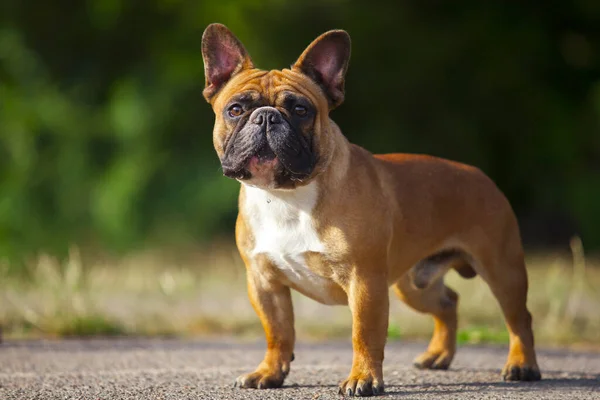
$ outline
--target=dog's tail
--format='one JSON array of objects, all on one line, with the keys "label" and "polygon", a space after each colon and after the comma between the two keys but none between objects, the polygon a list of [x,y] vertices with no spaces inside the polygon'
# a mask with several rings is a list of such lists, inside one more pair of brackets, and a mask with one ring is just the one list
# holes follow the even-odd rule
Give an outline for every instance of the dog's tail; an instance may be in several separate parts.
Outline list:
[{"label": "dog's tail", "polygon": [[452,248],[439,251],[431,255],[417,263],[409,272],[412,283],[417,289],[423,289],[427,287],[433,282],[442,277],[449,269],[453,268],[463,277],[469,279],[478,275],[472,266],[472,258],[462,250]]}]

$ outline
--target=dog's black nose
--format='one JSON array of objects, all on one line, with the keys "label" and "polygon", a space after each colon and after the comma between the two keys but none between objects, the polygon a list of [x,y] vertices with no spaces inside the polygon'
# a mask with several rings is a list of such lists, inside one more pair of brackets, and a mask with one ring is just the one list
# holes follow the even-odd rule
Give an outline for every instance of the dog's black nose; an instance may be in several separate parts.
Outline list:
[{"label": "dog's black nose", "polygon": [[262,107],[255,110],[252,114],[250,118],[250,122],[260,126],[282,124],[282,117],[279,111],[272,107]]}]

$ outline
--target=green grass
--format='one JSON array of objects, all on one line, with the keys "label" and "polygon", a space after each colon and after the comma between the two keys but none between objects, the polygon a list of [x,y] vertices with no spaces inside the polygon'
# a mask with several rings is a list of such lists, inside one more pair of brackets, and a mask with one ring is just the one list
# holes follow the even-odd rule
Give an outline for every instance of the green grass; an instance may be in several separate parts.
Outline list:
[{"label": "green grass", "polygon": [[58,336],[69,337],[96,336],[111,336],[124,335],[126,332],[125,328],[117,321],[113,321],[102,315],[87,315],[83,316],[78,316],[71,318],[58,319],[55,326],[50,329],[51,332],[55,332]]},{"label": "green grass", "polygon": [[[82,257],[75,248],[67,261],[62,263],[48,256],[41,256],[27,265],[27,270],[18,275],[9,272],[10,266],[0,263],[0,322],[4,336],[13,338],[42,337],[136,335],[153,336],[215,336],[232,335],[248,337],[263,337],[262,328],[247,298],[245,283],[245,270],[234,248],[230,246],[217,246],[211,250],[190,252],[176,257],[155,253],[145,253],[120,259]],[[572,254],[537,254],[528,259],[530,288],[528,304],[533,316],[537,343],[549,345],[600,345],[600,263],[585,259],[580,241],[572,242]],[[507,343],[508,336],[499,307],[486,284],[479,278],[466,280],[451,271],[445,280],[460,294],[458,342],[463,343]],[[298,337],[304,339],[349,338],[351,334],[351,317],[348,307],[323,306],[294,292],[295,319]],[[400,302],[392,298],[388,339],[429,339],[433,326],[432,319],[409,309]]]},{"label": "green grass", "polygon": [[466,329],[459,330],[457,334],[457,340],[458,344],[468,344],[491,343],[508,343],[509,337],[508,332],[504,329],[496,330],[498,329],[491,329],[486,326],[473,326]]},{"label": "green grass", "polygon": [[396,323],[392,322],[390,322],[388,326],[388,339],[396,340],[401,338],[402,337],[400,325]]},{"label": "green grass", "polygon": [[392,322],[390,322],[388,326],[388,339],[396,340],[402,338],[402,331],[399,324]]}]

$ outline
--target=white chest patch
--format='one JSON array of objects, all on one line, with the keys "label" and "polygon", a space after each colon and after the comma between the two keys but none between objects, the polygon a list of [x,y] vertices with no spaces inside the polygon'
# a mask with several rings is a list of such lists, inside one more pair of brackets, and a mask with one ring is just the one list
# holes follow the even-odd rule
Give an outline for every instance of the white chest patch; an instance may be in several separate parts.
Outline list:
[{"label": "white chest patch", "polygon": [[318,193],[316,183],[313,182],[306,186],[290,191],[269,192],[262,189],[250,186],[245,186],[245,202],[243,206],[255,239],[255,246],[251,255],[265,254],[286,276],[294,285],[300,288],[316,300],[325,303],[331,303],[326,287],[330,282],[325,278],[311,271],[306,264],[305,257],[306,252],[325,253],[325,246],[320,240],[313,225],[311,214],[317,200]]}]

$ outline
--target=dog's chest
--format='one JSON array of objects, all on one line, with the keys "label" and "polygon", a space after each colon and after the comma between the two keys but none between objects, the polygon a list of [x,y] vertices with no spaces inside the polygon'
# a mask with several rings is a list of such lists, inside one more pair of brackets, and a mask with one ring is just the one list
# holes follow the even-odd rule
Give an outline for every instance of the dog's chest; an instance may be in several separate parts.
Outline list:
[{"label": "dog's chest", "polygon": [[324,253],[326,248],[319,238],[313,223],[311,214],[317,200],[317,188],[315,182],[308,185],[289,192],[270,193],[261,189],[247,186],[244,207],[255,242],[251,255],[265,254],[285,275],[292,285],[311,297],[324,303],[331,303],[328,287],[332,285],[329,280],[313,272],[307,264],[306,257],[307,252],[318,253]]}]

